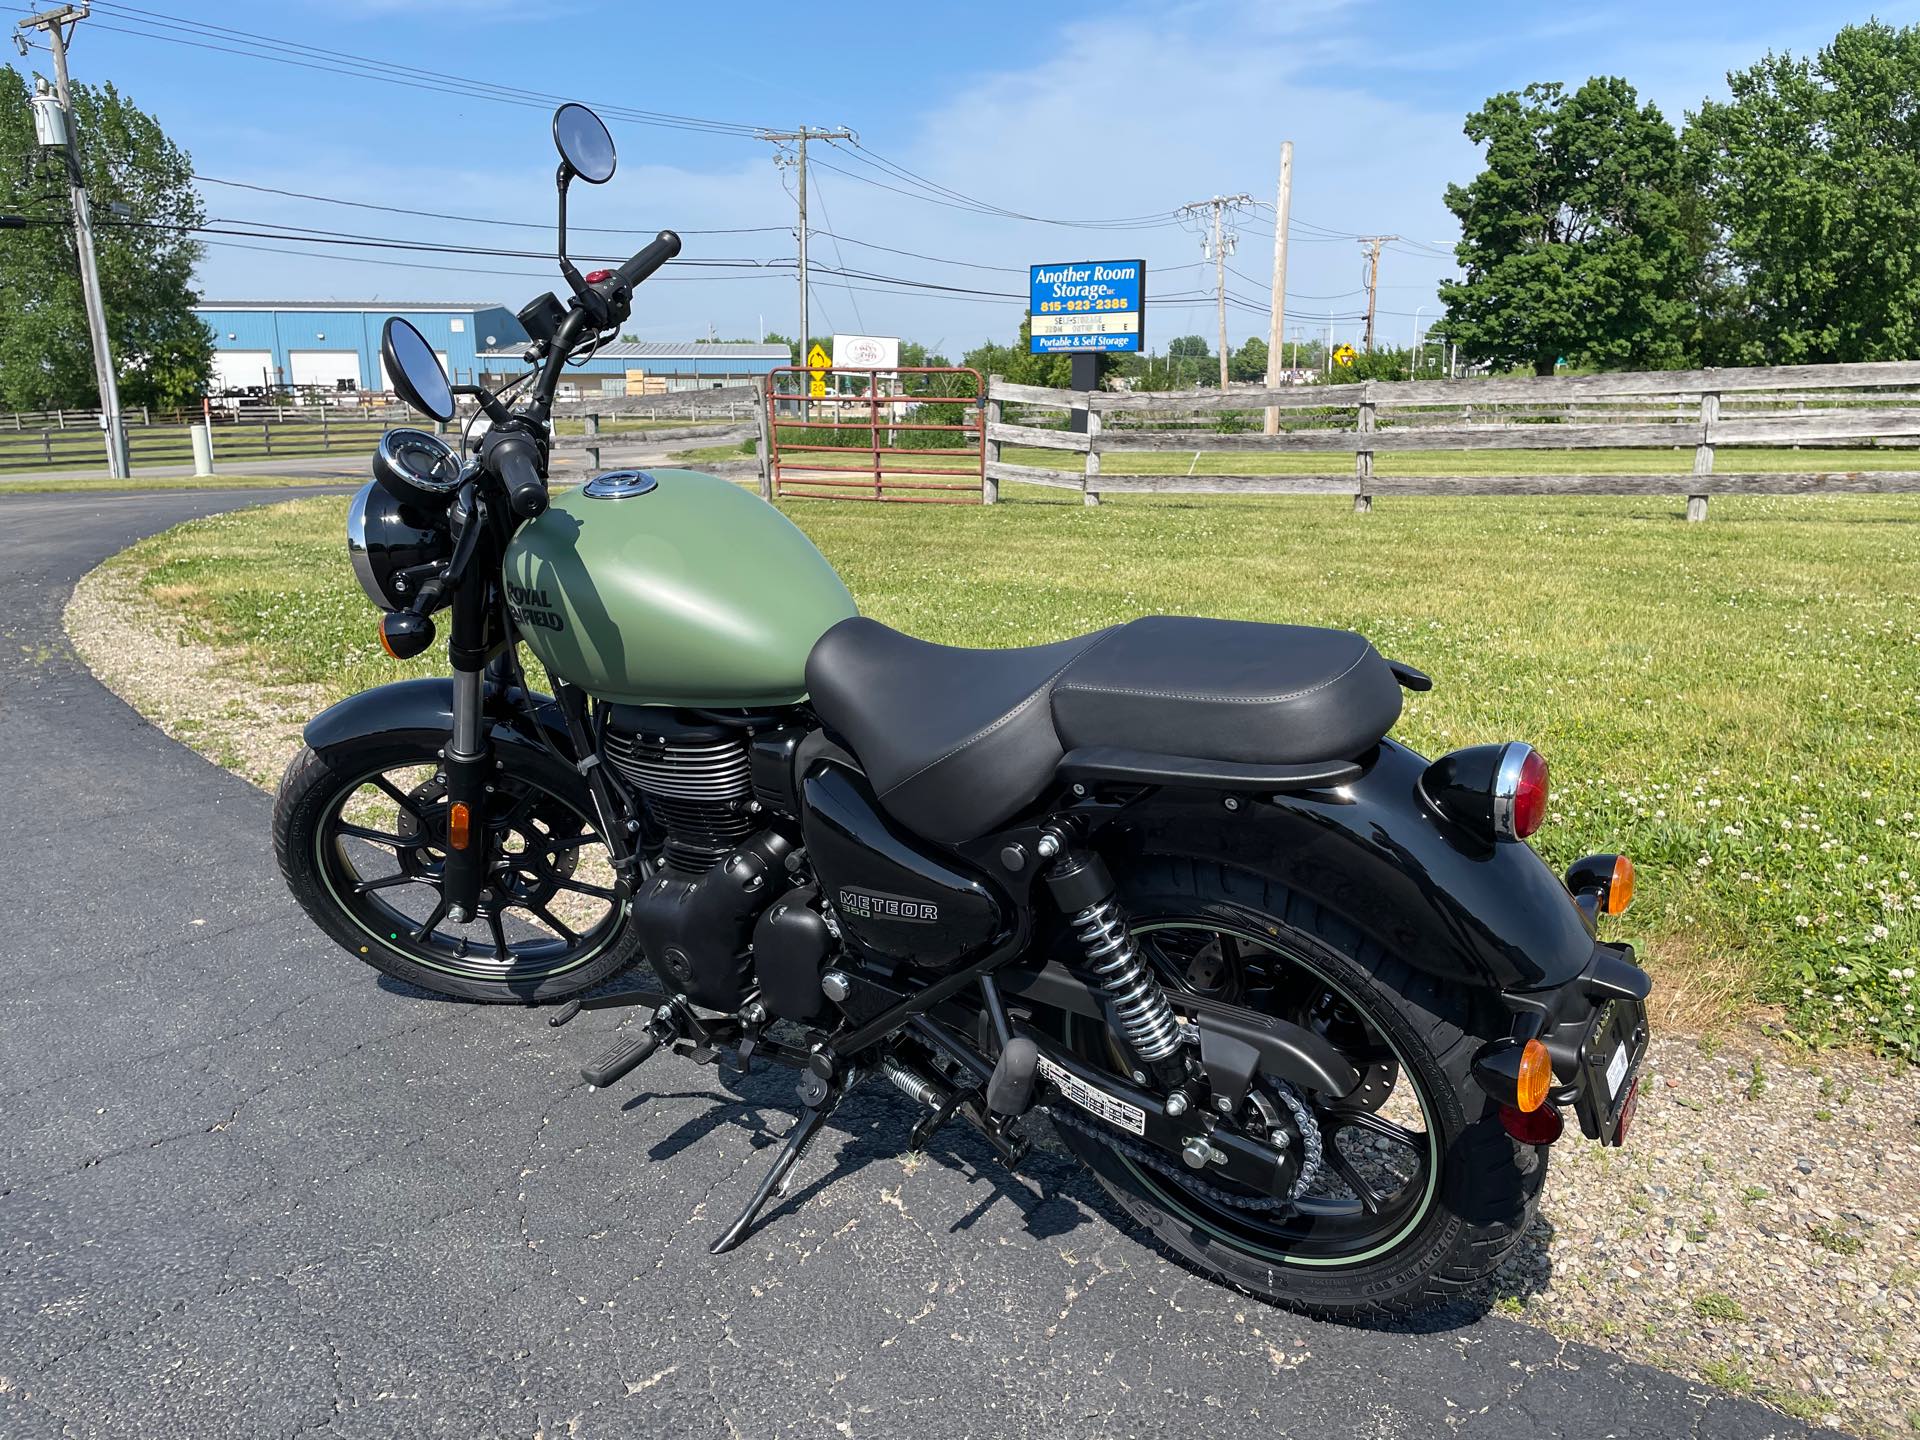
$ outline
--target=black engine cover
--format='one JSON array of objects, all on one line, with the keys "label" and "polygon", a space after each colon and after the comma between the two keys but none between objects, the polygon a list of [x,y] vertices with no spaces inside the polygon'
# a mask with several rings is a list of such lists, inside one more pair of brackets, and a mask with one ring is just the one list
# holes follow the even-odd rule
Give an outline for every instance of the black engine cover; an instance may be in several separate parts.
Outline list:
[{"label": "black engine cover", "polygon": [[790,843],[775,831],[767,830],[751,838],[702,874],[690,877],[668,866],[658,871],[635,893],[631,923],[640,935],[644,952],[667,989],[685,994],[696,1003],[714,1010],[733,1011],[743,1002],[751,984],[752,962],[749,941],[755,921],[782,886]]},{"label": "black engine cover", "polygon": [[946,970],[974,955],[1003,932],[1008,914],[1000,899],[982,879],[893,828],[881,814],[864,778],[836,763],[816,764],[803,781],[803,832],[809,858],[848,942],[875,959]]},{"label": "black engine cover", "polygon": [[753,934],[754,970],[764,1003],[774,1014],[801,1024],[816,1020],[827,1006],[820,984],[833,938],[816,906],[818,891],[809,885],[790,890],[759,918]]}]

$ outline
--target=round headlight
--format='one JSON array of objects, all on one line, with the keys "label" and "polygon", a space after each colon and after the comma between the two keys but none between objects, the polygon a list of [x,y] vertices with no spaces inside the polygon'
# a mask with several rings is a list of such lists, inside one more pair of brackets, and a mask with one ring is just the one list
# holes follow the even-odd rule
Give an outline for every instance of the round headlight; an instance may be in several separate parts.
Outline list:
[{"label": "round headlight", "polygon": [[377,481],[368,481],[351,500],[347,521],[347,540],[354,571],[368,598],[383,610],[399,610],[408,605],[425,574],[407,571],[449,558],[452,546],[445,525],[399,500]]}]

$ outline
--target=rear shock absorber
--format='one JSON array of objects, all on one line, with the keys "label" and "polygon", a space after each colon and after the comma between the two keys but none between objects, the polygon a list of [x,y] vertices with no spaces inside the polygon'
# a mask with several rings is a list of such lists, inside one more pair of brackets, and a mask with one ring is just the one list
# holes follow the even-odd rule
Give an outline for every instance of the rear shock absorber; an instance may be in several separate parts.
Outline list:
[{"label": "rear shock absorber", "polygon": [[1114,1024],[1132,1053],[1147,1064],[1156,1065],[1176,1055],[1182,1046],[1179,1023],[1156,976],[1141,955],[1115,892],[1113,877],[1101,858],[1091,851],[1068,850],[1050,868],[1044,877],[1056,902],[1064,912],[1107,1003]]}]

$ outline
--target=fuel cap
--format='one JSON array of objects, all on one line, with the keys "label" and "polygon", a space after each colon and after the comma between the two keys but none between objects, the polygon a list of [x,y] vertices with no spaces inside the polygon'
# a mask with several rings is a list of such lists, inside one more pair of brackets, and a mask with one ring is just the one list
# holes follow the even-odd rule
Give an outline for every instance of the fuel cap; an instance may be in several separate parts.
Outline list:
[{"label": "fuel cap", "polygon": [[647,494],[658,488],[658,481],[651,473],[640,470],[623,470],[602,473],[584,485],[584,494],[589,497],[619,500]]}]

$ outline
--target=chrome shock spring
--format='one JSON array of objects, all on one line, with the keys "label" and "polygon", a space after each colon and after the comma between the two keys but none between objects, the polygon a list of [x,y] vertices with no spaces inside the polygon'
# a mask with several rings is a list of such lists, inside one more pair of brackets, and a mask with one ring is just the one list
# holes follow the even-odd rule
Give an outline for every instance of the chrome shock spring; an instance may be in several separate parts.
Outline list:
[{"label": "chrome shock spring", "polygon": [[1118,903],[1110,894],[1106,899],[1076,912],[1069,922],[1110,1005],[1114,1022],[1132,1051],[1149,1064],[1166,1059],[1180,1050],[1181,1038],[1178,1020],[1158,981],[1141,955]]}]

